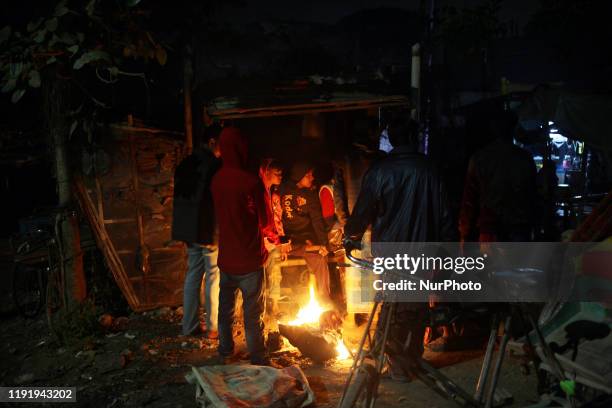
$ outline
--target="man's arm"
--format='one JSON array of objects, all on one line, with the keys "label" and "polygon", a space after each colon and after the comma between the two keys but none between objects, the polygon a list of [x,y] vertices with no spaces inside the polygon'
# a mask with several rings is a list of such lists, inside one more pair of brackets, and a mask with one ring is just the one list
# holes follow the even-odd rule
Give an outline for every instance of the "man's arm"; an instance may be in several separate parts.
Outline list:
[{"label": "man's arm", "polygon": [[264,238],[277,239],[278,237],[274,233],[272,216],[270,207],[267,202],[265,188],[259,180],[254,187],[253,195],[258,218],[259,227],[263,234]]},{"label": "man's arm", "polygon": [[325,246],[327,245],[327,236],[325,224],[322,213],[321,204],[319,200],[318,194],[316,192],[312,192],[311,196],[308,200],[307,206],[309,215],[312,225],[315,234],[319,244]]},{"label": "man's arm", "polygon": [[348,220],[345,226],[345,236],[354,241],[361,241],[363,235],[367,228],[373,220],[377,205],[377,201],[379,196],[378,192],[379,188],[376,173],[369,169],[363,177],[362,185],[355,205],[353,211]]}]

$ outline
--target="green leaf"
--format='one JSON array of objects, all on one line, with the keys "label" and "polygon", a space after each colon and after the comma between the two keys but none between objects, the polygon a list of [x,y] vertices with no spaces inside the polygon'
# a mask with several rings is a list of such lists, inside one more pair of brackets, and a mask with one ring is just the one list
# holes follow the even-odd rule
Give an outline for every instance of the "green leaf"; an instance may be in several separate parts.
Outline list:
[{"label": "green leaf", "polygon": [[84,34],[81,32],[77,32],[77,34],[76,34],[78,42],[81,43],[84,41]]},{"label": "green leaf", "polygon": [[27,24],[27,30],[28,32],[32,32],[36,30],[39,27],[43,20],[43,18],[39,18],[38,20],[32,21]]},{"label": "green leaf", "polygon": [[71,45],[75,44],[76,40],[74,36],[69,33],[65,32],[60,35],[60,41],[64,43],[64,44]]},{"label": "green leaf", "polygon": [[44,40],[47,32],[48,31],[44,28],[38,31],[37,31],[33,39],[36,43],[42,43]]},{"label": "green leaf", "polygon": [[5,84],[1,91],[3,93],[7,93],[12,91],[15,89],[17,81],[15,78],[10,78]]},{"label": "green leaf", "polygon": [[110,58],[109,54],[103,51],[99,50],[94,50],[85,53],[78,58],[74,63],[73,68],[77,70],[81,68],[85,65],[91,62],[101,60],[109,61],[110,63]]},{"label": "green leaf", "polygon": [[53,56],[47,60],[46,63],[48,65],[56,62],[57,60],[58,59],[54,56]]},{"label": "green leaf", "polygon": [[12,31],[11,26],[6,26],[0,30],[0,45],[6,41],[8,40]]},{"label": "green leaf", "polygon": [[10,72],[12,77],[14,78],[18,78],[21,74],[23,71],[24,64],[21,62],[10,63]]},{"label": "green leaf", "polygon": [[62,2],[57,5],[57,6],[54,13],[55,16],[60,17],[68,13],[69,11],[70,10],[66,7],[65,2]]},{"label": "green leaf", "polygon": [[58,25],[58,19],[54,17],[46,21],[45,25],[46,29],[50,32],[54,32],[57,29]]},{"label": "green leaf", "polygon": [[41,80],[39,72],[36,70],[31,70],[29,74],[29,79],[28,84],[33,88],[39,88],[41,84]]},{"label": "green leaf", "polygon": [[127,7],[133,7],[139,4],[141,0],[126,0],[125,3]]},{"label": "green leaf", "polygon": [[96,4],[96,0],[92,0],[86,5],[85,9],[88,16],[92,16],[94,12]]},{"label": "green leaf", "polygon": [[73,45],[67,48],[67,50],[73,55],[79,50],[79,46],[77,45]]},{"label": "green leaf", "polygon": [[55,34],[53,34],[51,39],[48,44],[49,47],[53,47],[56,43],[60,41],[60,38]]},{"label": "green leaf", "polygon": [[22,98],[25,93],[25,89],[19,89],[15,90],[11,98],[12,103],[16,103]]},{"label": "green leaf", "polygon": [[72,135],[76,129],[78,125],[78,120],[75,120],[71,125],[69,133],[69,137],[72,136]]}]

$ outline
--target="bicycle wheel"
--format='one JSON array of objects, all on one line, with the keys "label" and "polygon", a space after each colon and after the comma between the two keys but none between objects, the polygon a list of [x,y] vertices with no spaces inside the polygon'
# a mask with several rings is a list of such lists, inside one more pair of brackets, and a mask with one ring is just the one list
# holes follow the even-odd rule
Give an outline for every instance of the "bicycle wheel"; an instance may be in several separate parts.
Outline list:
[{"label": "bicycle wheel", "polygon": [[338,408],[354,408],[352,407],[366,408],[374,395],[372,395],[376,390],[377,386],[374,382],[376,378],[376,370],[374,366],[368,363],[367,363],[357,369],[351,382],[348,386],[345,394]]},{"label": "bicycle wheel", "polygon": [[46,287],[46,312],[49,329],[53,332],[56,327],[55,322],[56,318],[56,314],[64,305],[63,296],[63,285],[61,281],[61,277],[57,268],[55,268],[49,271],[48,280]]},{"label": "bicycle wheel", "polygon": [[39,314],[44,301],[45,293],[43,279],[43,273],[42,266],[34,265],[28,265],[20,263],[15,263],[13,273],[13,300],[17,310],[21,316],[28,318],[34,318]]}]

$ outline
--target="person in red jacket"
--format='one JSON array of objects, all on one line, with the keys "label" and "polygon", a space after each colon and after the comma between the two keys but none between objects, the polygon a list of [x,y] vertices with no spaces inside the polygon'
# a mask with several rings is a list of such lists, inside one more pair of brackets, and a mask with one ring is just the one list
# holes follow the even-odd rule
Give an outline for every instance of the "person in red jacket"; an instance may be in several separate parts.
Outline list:
[{"label": "person in red jacket", "polygon": [[222,156],[222,166],[212,179],[211,188],[219,232],[219,248],[218,265],[221,270],[218,320],[219,342],[218,352],[223,362],[234,354],[234,343],[232,335],[237,290],[241,291],[243,299],[243,309],[245,332],[251,363],[257,365],[270,365],[264,342],[264,275],[263,268],[267,255],[263,239],[263,230],[268,224],[268,214],[263,185],[257,177],[245,170],[248,150],[246,139],[237,128],[227,127],[221,133],[219,143]]}]

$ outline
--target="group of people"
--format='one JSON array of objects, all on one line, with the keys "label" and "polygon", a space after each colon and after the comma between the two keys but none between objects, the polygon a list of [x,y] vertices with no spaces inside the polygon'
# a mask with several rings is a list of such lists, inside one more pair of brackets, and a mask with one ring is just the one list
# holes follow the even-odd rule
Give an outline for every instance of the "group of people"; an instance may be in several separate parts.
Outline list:
[{"label": "group of people", "polygon": [[[281,295],[281,263],[289,256],[302,257],[313,274],[318,299],[331,307],[328,234],[337,224],[334,209],[333,189],[329,185],[315,186],[315,166],[305,161],[297,161],[291,166],[288,179],[283,181],[283,164],[274,159],[266,159],[260,165],[258,177],[247,170],[248,146],[246,138],[237,127],[226,127],[204,147],[197,149],[177,166],[175,173],[172,238],[187,243],[188,267],[184,282],[183,335],[203,333],[209,338],[218,338],[221,359],[231,357],[235,348],[232,335],[237,290],[242,293],[245,334],[252,364],[269,364],[264,341],[264,311],[267,305],[269,315],[275,320]],[[200,290],[204,277],[206,324],[202,327],[199,320]]]},{"label": "group of people", "polygon": [[[283,167],[275,160],[265,160],[260,167],[258,177],[247,170],[247,140],[236,127],[227,127],[222,130],[217,142],[212,138],[207,149],[201,149],[185,159],[176,169],[173,232],[173,239],[188,242],[188,270],[185,278],[183,332],[187,335],[202,331],[198,316],[200,286],[205,272],[206,300],[206,336],[219,339],[218,353],[222,362],[232,356],[234,349],[232,333],[237,290],[242,292],[245,333],[252,364],[270,364],[264,343],[264,315],[266,291],[273,311],[280,297],[280,264],[288,255],[303,257],[315,277],[318,299],[331,304],[328,262],[328,233],[339,225],[334,213],[334,193],[329,186],[315,187],[314,166],[304,162],[293,163],[288,180],[283,180]],[[512,127],[505,114],[491,121],[496,141],[470,159],[458,229],[449,210],[448,200],[438,168],[427,157],[418,152],[418,125],[406,115],[398,115],[389,121],[386,131],[392,148],[389,153],[374,162],[363,177],[361,189],[352,212],[345,225],[341,225],[347,250],[358,248],[366,229],[371,228],[373,242],[433,242],[461,240],[528,240],[532,214],[531,194],[534,189],[535,167],[527,153],[512,143]],[[406,338],[408,331],[425,325],[410,323],[422,318],[420,308],[408,304],[397,307],[396,336]],[[412,342],[413,352],[422,353],[422,342]]]}]

